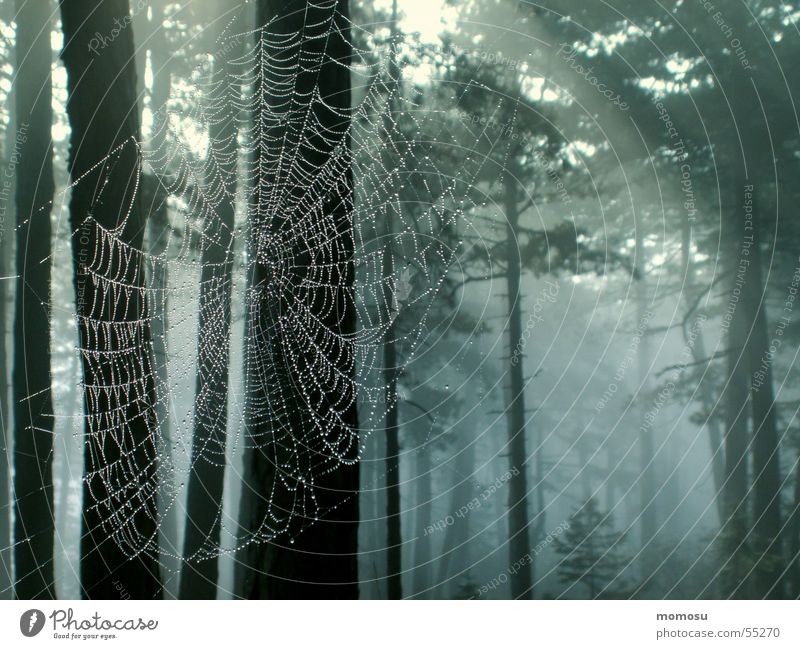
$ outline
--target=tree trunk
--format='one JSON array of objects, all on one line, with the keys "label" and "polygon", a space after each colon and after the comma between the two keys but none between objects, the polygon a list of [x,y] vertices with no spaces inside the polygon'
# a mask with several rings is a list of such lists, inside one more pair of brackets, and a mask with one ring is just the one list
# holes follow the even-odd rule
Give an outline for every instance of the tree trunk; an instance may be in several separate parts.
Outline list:
[{"label": "tree trunk", "polygon": [[[714,498],[719,518],[721,524],[725,517],[725,511],[723,497],[725,470],[724,450],[722,443],[723,436],[720,424],[720,417],[713,412],[715,398],[708,388],[707,383],[701,382],[699,389],[699,396],[703,409],[706,414],[706,427],[708,432],[711,457],[712,475],[715,493]],[[691,241],[692,228],[688,218],[684,218],[682,228],[682,254],[685,277],[684,282],[684,295],[687,309],[695,307],[696,293],[694,281],[694,265],[692,256]],[[707,358],[705,339],[701,326],[701,320],[694,320],[698,328],[695,332],[694,344],[690,345],[693,362],[700,362]],[[690,344],[687,338],[686,345]]]},{"label": "tree trunk", "polygon": [[794,479],[793,507],[787,525],[790,540],[789,545],[791,565],[789,572],[793,585],[793,591],[791,595],[796,598],[800,597],[800,456],[795,460]]},{"label": "tree trunk", "polygon": [[54,573],[54,516],[52,474],[53,442],[53,409],[50,379],[50,274],[51,206],[54,193],[51,130],[52,118],[50,73],[52,58],[50,43],[51,9],[48,3],[17,0],[16,127],[15,156],[19,161],[16,169],[17,251],[17,304],[14,329],[15,351],[14,371],[15,421],[14,459],[16,596],[21,599],[55,598]]},{"label": "tree trunk", "polygon": [[[157,151],[164,151],[166,130],[158,120],[167,120],[166,108],[171,88],[171,74],[168,66],[170,54],[163,23],[166,17],[162,3],[151,3],[152,13],[149,20],[144,12],[137,12],[134,23],[136,42],[148,43],[148,50],[138,49],[136,57],[140,117],[145,93],[144,78],[146,55],[149,51],[152,70],[151,107],[155,121],[150,147]],[[152,289],[152,338],[157,381],[155,411],[160,431],[158,449],[166,464],[173,465],[172,415],[167,338],[169,323],[168,283],[169,279],[168,266],[165,260],[148,267],[153,271],[148,283]],[[179,509],[173,471],[164,469],[159,479],[157,500],[160,523],[159,537],[160,559],[164,574],[164,596],[172,600],[177,596],[180,565],[179,559],[178,522]],[[171,229],[166,191],[157,178],[147,174],[143,179],[143,185],[148,184],[144,206],[150,212],[147,224],[150,254],[157,258],[166,254]]]},{"label": "tree trunk", "polygon": [[214,214],[207,214],[201,247],[202,269],[199,303],[199,333],[192,456],[187,495],[187,514],[183,555],[187,562],[182,573],[180,594],[182,599],[214,599],[216,594],[224,477],[226,460],[228,376],[229,368],[234,222],[234,215],[237,180],[238,124],[229,107],[239,102],[224,58],[218,55],[213,63],[214,103],[221,103],[216,120],[209,126],[209,139],[215,144],[211,152],[217,160],[215,167],[220,179],[208,181],[224,184],[223,198]]},{"label": "tree trunk", "polygon": [[[394,268],[392,247],[390,243],[386,250],[383,270],[384,294],[383,300],[387,312],[388,322],[383,349],[383,358],[385,389],[385,419],[386,451],[385,458],[386,492],[387,566],[388,599],[402,599],[402,543],[400,501],[400,454],[397,394],[397,366],[398,362],[395,341],[394,313],[391,312],[393,296],[390,284],[393,280]],[[388,236],[392,237],[392,223],[391,212],[393,205],[387,208],[386,215]]]},{"label": "tree trunk", "polygon": [[759,213],[758,196],[759,187],[751,185],[753,216],[752,245],[750,249],[750,264],[744,289],[748,320],[751,328],[747,338],[746,353],[751,384],[750,388],[753,428],[752,454],[753,458],[753,538],[757,561],[755,576],[756,597],[783,597],[783,562],[782,543],[780,453],[776,428],[774,392],[772,378],[772,360],[768,355],[777,353],[781,341],[775,336],[776,347],[770,338],[765,310],[763,304],[766,294],[762,273],[760,220],[764,217]]},{"label": "tree trunk", "polygon": [[[349,341],[355,331],[355,312],[349,292],[353,284],[352,172],[347,165],[325,181],[324,168],[334,153],[333,141],[341,140],[342,150],[347,151],[350,102],[350,49],[346,0],[312,5],[302,1],[259,0],[256,6],[258,26],[269,26],[270,42],[284,42],[270,53],[303,64],[296,77],[288,77],[281,70],[257,80],[259,113],[256,117],[258,184],[250,227],[254,266],[248,309],[248,361],[247,427],[240,523],[250,535],[238,558],[236,593],[245,598],[357,598],[357,549],[359,469],[353,350]],[[304,108],[327,132],[292,132],[285,123],[306,120],[296,106],[316,89],[323,102]],[[310,174],[312,183],[333,182],[312,206],[302,207],[309,188],[297,182],[297,174]],[[266,56],[266,31],[256,31],[259,58]],[[275,137],[282,143],[280,158],[287,167],[275,164]],[[300,33],[299,46],[284,41]]]},{"label": "tree trunk", "polygon": [[[13,596],[12,585],[12,559],[10,477],[10,445],[12,439],[10,409],[11,402],[10,395],[9,355],[7,346],[8,302],[11,298],[9,289],[13,271],[9,262],[12,254],[12,240],[9,227],[0,228],[0,599],[9,599]],[[9,192],[0,189],[0,220],[9,219],[8,207],[11,203]],[[0,156],[5,162],[6,156]]]},{"label": "tree trunk", "polygon": [[431,545],[430,534],[425,534],[426,527],[432,523],[432,481],[430,453],[430,445],[417,451],[417,474],[415,479],[417,483],[416,496],[415,536],[414,549],[413,595],[418,598],[429,598],[429,593],[421,594],[432,585],[430,576],[432,569],[432,564],[428,563],[431,559]]},{"label": "tree trunk", "polygon": [[[729,305],[737,307],[729,331],[729,354],[737,375],[729,377],[736,383],[736,398],[730,403],[732,420],[740,411],[734,442],[737,455],[726,461],[734,471],[734,490],[726,500],[730,511],[739,506],[733,517],[735,532],[730,540],[746,539],[748,555],[747,570],[753,569],[747,584],[735,595],[758,598],[783,596],[783,558],[782,553],[779,449],[775,418],[774,389],[772,383],[772,348],[764,305],[766,294],[761,265],[761,223],[766,219],[759,212],[758,195],[770,181],[770,171],[773,167],[773,155],[765,143],[770,141],[769,122],[773,108],[766,102],[767,120],[753,119],[753,107],[760,104],[762,97],[756,90],[751,75],[740,66],[732,66],[724,72],[724,87],[738,88],[730,97],[731,116],[741,141],[727,141],[723,148],[733,169],[731,190],[722,207],[729,223],[724,224],[736,240],[729,250],[735,257]],[[744,3],[732,3],[727,20],[735,33],[747,33],[753,23],[752,15]],[[748,404],[752,417],[752,502],[745,502],[748,490],[745,460],[748,445],[746,425]],[[773,64],[769,51],[763,48],[754,51],[752,60],[756,69],[766,73]],[[745,514],[748,504],[752,505],[752,518],[749,527]]]},{"label": "tree trunk", "polygon": [[387,199],[387,208],[385,213],[388,244],[385,252],[383,269],[384,303],[387,326],[383,348],[383,370],[385,385],[385,424],[386,446],[385,463],[386,485],[387,572],[388,599],[402,599],[402,541],[400,499],[400,474],[399,411],[397,400],[398,362],[395,340],[396,332],[394,319],[397,314],[392,310],[394,297],[391,285],[394,280],[394,254],[391,238],[393,234],[392,204]]},{"label": "tree trunk", "polygon": [[[400,204],[392,199],[396,192],[391,173],[386,181],[386,209],[385,214],[387,242],[383,270],[384,306],[386,310],[387,326],[383,349],[383,360],[385,387],[386,487],[387,563],[388,599],[402,599],[402,537],[400,503],[400,475],[399,410],[397,401],[398,363],[395,320],[397,316],[393,287],[394,279],[394,247],[392,243],[395,234],[393,214],[395,209],[400,209]],[[396,95],[399,84],[396,47],[398,11],[397,0],[393,0],[390,31],[389,78],[387,86],[395,93],[389,95],[386,118],[386,131],[390,132],[390,124],[396,111]],[[385,148],[386,168],[390,170],[397,164],[390,153],[394,148],[388,144]]]},{"label": "tree trunk", "polygon": [[82,592],[86,598],[116,598],[122,588],[134,599],[161,597],[158,560],[157,485],[157,429],[153,352],[142,253],[145,220],[135,190],[140,179],[139,130],[133,39],[128,0],[60,0],[65,45],[62,55],[67,73],[68,87],[67,111],[71,128],[69,170],[74,183],[70,204],[70,223],[73,233],[73,257],[86,412],[81,567]]},{"label": "tree trunk", "polygon": [[[744,225],[737,208],[735,213],[731,214],[729,223],[724,223],[722,237],[728,262],[726,270],[729,284],[727,292],[728,298],[723,317],[723,323],[727,323],[727,360],[726,383],[719,401],[724,405],[725,425],[725,479],[723,496],[725,512],[721,535],[725,573],[724,594],[747,598],[747,554],[748,508],[747,503],[748,481],[748,366],[744,347],[749,326],[746,309],[741,300],[742,289],[747,280],[747,267],[742,261],[747,261],[743,255]],[[737,203],[740,193],[735,187],[733,191]]]},{"label": "tree trunk", "polygon": [[[519,175],[508,171],[504,182],[505,196],[505,214],[507,221],[507,281],[509,310],[508,321],[509,325],[510,391],[507,411],[509,458],[510,469],[518,471],[509,479],[508,519],[509,523],[509,566],[528,555],[531,550],[529,524],[527,472],[525,386],[523,371],[524,355],[514,353],[522,338],[521,294],[520,290],[521,266],[516,229],[518,221],[518,200],[516,182]],[[532,566],[525,565],[510,577],[511,596],[515,599],[533,599]]]},{"label": "tree trunk", "polygon": [[[649,370],[651,356],[648,331],[645,329],[642,333],[637,355],[639,388],[640,418],[639,436],[640,452],[640,473],[639,477],[641,540],[644,579],[651,575],[651,565],[654,552],[653,542],[658,526],[656,508],[657,479],[654,453],[653,430],[654,423],[649,421],[648,414],[654,403],[653,394],[650,389]],[[638,219],[635,225],[635,263],[637,323],[646,322],[647,301],[649,297],[646,279],[646,255],[644,241],[643,224]]]},{"label": "tree trunk", "polygon": [[[446,529],[441,552],[439,558],[440,562],[438,581],[441,598],[447,597],[447,584],[468,562],[469,520],[470,510],[463,509],[476,497],[473,476],[475,469],[475,451],[474,440],[469,440],[457,453],[454,463],[454,474],[453,479],[456,484],[453,489],[449,509],[449,515],[453,516],[453,521]],[[458,586],[458,581],[449,583],[457,587],[451,590],[451,595]],[[463,434],[458,436],[463,439]]]}]

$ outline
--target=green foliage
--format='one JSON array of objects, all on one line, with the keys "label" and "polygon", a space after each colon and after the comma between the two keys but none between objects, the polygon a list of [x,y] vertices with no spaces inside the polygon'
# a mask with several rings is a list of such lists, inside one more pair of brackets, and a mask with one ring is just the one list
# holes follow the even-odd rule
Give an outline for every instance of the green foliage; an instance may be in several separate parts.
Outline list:
[{"label": "green foliage", "polygon": [[610,513],[606,514],[599,509],[594,499],[591,498],[570,517],[570,525],[563,535],[554,540],[555,551],[562,557],[557,569],[557,573],[562,582],[568,586],[567,592],[580,585],[585,590],[579,594],[590,598],[619,599],[629,596],[630,592],[622,582],[621,575],[630,561],[623,552],[624,535],[614,529]]}]

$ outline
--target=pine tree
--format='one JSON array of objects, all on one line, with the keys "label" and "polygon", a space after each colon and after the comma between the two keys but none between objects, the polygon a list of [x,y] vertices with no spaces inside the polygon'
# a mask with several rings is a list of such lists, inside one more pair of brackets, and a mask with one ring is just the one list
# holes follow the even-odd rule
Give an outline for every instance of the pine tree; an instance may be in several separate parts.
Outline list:
[{"label": "pine tree", "polygon": [[594,499],[591,498],[570,517],[569,528],[559,537],[554,540],[555,551],[563,557],[558,565],[557,573],[563,583],[568,585],[567,592],[580,583],[585,588],[589,598],[619,599],[626,597],[627,593],[619,578],[628,563],[628,559],[623,554],[621,545],[624,541],[624,535],[617,532],[614,528],[610,514],[604,514],[598,507]]}]

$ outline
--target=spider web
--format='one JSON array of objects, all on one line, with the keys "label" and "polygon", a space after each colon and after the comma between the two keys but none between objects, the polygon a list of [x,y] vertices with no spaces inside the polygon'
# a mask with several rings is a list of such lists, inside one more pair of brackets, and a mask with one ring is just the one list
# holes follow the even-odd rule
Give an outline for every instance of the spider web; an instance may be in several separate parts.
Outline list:
[{"label": "spider web", "polygon": [[[192,111],[178,115],[165,105],[154,117],[154,132],[146,142],[125,142],[141,157],[143,174],[157,178],[157,190],[148,196],[139,181],[136,188],[148,213],[167,209],[168,219],[160,245],[133,249],[121,238],[123,229],[107,230],[89,217],[98,244],[86,266],[94,299],[111,303],[113,312],[141,309],[137,322],[114,323],[101,316],[78,320],[94,344],[78,352],[90,359],[122,348],[143,350],[143,328],[165,332],[151,349],[138,352],[133,376],[122,376],[112,388],[121,404],[147,402],[145,385],[155,383],[156,407],[102,411],[89,419],[91,437],[119,447],[123,460],[84,475],[100,495],[104,532],[131,556],[142,553],[191,561],[207,559],[285,534],[294,537],[330,512],[317,503],[314,486],[319,476],[358,460],[370,433],[383,429],[386,409],[382,351],[388,342],[398,345],[401,373],[430,331],[430,310],[458,253],[458,230],[465,228],[469,191],[481,169],[462,165],[457,177],[438,171],[432,150],[443,143],[429,136],[442,119],[402,95],[399,71],[353,43],[350,69],[357,101],[345,108],[328,104],[316,87],[309,93],[296,91],[298,78],[341,63],[308,43],[327,38],[342,20],[354,31],[360,28],[334,12],[335,2],[323,2],[330,19],[292,34],[272,31],[270,24],[255,31],[224,36],[217,41],[216,62],[226,57],[223,74],[196,73]],[[295,493],[291,512],[271,508],[253,529],[245,529],[218,504],[221,539],[209,538],[191,557],[136,529],[132,510],[148,512],[162,532],[169,517],[183,517],[186,480],[195,465],[205,462],[231,470],[231,448],[270,449],[282,461],[271,485],[261,485],[264,494]],[[237,376],[225,386],[230,406],[223,412],[208,383],[237,347],[235,327],[228,329],[231,309],[254,325],[244,344],[242,394],[236,394]],[[342,299],[357,313],[356,333],[339,335],[320,314]],[[193,448],[193,432],[199,418],[217,424],[227,411],[226,439],[209,436],[201,448]],[[130,417],[145,417],[152,437],[143,452],[128,434]],[[114,274],[133,265],[147,270],[144,288],[122,284]],[[224,254],[211,270],[197,255],[206,246],[222,247]],[[341,222],[326,212],[335,196],[353,227],[343,232]],[[268,281],[250,285],[256,263],[269,269]],[[304,400],[285,396],[285,380],[295,381]],[[226,124],[237,125],[230,135],[215,139],[208,134]],[[345,414],[358,402],[358,428],[348,426]],[[325,163],[310,164],[308,151],[325,152]],[[230,43],[245,44],[235,57],[228,57]],[[412,177],[423,181],[414,183],[412,207],[406,204]],[[339,127],[333,128],[319,115],[336,115]],[[198,338],[198,316],[211,325]],[[155,463],[156,482],[141,480]],[[202,301],[200,281],[213,282]],[[281,376],[285,366],[293,368],[292,377]],[[88,391],[103,403],[100,393],[90,386]],[[303,427],[288,423],[300,415]],[[234,223],[224,216],[234,208]],[[192,387],[199,371],[199,390]],[[208,361],[198,369],[199,355]]]}]

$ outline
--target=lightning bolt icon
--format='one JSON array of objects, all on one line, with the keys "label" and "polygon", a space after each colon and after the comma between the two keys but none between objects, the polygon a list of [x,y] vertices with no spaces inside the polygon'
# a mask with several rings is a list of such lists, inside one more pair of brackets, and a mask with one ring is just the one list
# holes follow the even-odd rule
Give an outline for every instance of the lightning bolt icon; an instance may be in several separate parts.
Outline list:
[{"label": "lightning bolt icon", "polygon": [[33,628],[37,620],[37,612],[33,611],[31,614],[29,622],[29,630],[30,632]]}]

